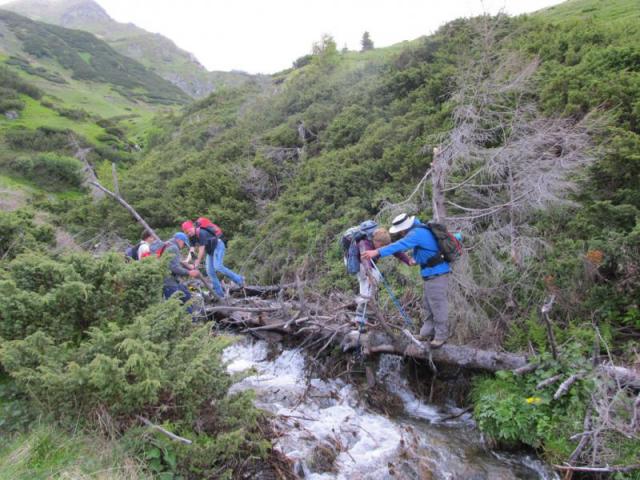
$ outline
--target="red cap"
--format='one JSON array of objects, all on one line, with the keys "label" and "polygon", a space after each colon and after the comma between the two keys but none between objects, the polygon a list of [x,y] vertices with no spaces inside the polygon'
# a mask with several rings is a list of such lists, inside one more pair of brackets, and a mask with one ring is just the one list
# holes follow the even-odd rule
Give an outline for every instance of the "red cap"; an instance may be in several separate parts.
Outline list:
[{"label": "red cap", "polygon": [[187,234],[193,227],[194,229],[194,225],[192,221],[186,221],[181,224],[182,231]]}]

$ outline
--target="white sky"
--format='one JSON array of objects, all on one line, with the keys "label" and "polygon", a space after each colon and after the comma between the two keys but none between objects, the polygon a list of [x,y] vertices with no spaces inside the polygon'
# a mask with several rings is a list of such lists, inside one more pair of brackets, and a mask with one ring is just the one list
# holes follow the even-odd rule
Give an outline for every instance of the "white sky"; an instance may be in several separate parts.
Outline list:
[{"label": "white sky", "polygon": [[456,18],[503,11],[512,15],[529,12],[560,3],[561,0],[239,0],[96,0],[113,18],[121,22],[132,22],[148,31],[160,33],[170,38],[180,47],[194,54],[208,70],[241,70],[253,73],[272,73],[289,67],[296,58],[310,52],[312,44],[324,33],[332,35],[341,49],[345,44],[352,50],[359,50],[362,33],[368,30],[376,47],[386,46],[431,33],[443,24]]}]

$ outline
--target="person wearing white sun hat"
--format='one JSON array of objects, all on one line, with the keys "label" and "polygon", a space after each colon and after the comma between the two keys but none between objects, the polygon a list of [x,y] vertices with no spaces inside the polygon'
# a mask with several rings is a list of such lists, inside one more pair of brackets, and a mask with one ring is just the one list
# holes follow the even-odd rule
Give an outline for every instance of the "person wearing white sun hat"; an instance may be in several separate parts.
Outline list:
[{"label": "person wearing white sun hat", "polygon": [[383,258],[406,250],[413,249],[413,259],[420,265],[421,275],[424,281],[424,304],[426,312],[426,317],[420,330],[420,336],[426,339],[432,337],[431,346],[437,348],[443,345],[449,337],[448,304],[447,294],[448,290],[448,279],[450,271],[450,265],[442,256],[436,237],[428,227],[415,217],[404,213],[395,217],[389,230],[391,234],[398,233],[403,238],[383,248],[365,251],[362,255],[364,259]]}]

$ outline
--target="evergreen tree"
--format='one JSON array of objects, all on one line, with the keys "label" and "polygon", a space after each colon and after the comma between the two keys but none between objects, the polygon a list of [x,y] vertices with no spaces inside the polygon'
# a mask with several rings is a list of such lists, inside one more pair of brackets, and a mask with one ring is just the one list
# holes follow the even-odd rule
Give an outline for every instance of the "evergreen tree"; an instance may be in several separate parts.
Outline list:
[{"label": "evergreen tree", "polygon": [[361,46],[362,46],[361,50],[362,52],[366,51],[371,50],[374,48],[374,44],[370,37],[369,31],[365,31],[363,34],[361,41]]}]

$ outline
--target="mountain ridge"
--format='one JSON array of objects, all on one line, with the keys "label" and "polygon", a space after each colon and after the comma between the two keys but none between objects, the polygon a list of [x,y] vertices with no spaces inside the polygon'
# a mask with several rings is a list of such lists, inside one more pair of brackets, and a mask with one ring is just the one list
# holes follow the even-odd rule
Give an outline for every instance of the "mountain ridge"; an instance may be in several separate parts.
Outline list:
[{"label": "mountain ridge", "polygon": [[192,97],[200,98],[223,86],[239,86],[254,77],[250,74],[236,71],[229,72],[209,71],[198,61],[194,54],[180,48],[170,39],[158,33],[149,32],[132,23],[122,23],[111,18],[105,9],[93,0],[63,0],[54,2],[49,0],[17,0],[4,5],[4,9],[9,10],[32,19],[68,28],[88,31],[102,39],[118,52],[139,62],[176,86]]}]

